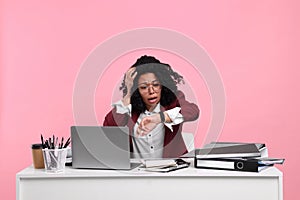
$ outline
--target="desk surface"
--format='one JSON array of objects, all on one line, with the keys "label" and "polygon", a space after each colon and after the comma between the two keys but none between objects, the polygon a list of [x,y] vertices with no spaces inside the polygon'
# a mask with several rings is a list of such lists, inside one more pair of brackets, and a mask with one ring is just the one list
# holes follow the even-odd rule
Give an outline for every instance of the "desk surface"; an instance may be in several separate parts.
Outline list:
[{"label": "desk surface", "polygon": [[54,178],[62,177],[66,178],[68,177],[72,178],[77,177],[77,178],[82,177],[166,177],[164,176],[173,177],[182,177],[180,176],[189,177],[238,177],[278,177],[282,178],[282,172],[275,167],[271,167],[263,170],[260,172],[244,172],[232,171],[220,170],[198,169],[191,167],[167,173],[155,172],[149,172],[142,170],[144,169],[136,168],[128,171],[124,170],[113,170],[75,169],[71,167],[67,167],[63,173],[46,173],[44,169],[34,169],[31,165],[18,173],[17,174],[17,178],[47,178],[56,177]]},{"label": "desk surface", "polygon": [[[179,200],[187,197],[187,193],[190,199],[204,199],[217,200],[221,199],[240,200],[242,196],[244,200],[283,200],[282,183],[282,172],[274,167],[267,168],[260,172],[245,172],[218,170],[198,169],[191,167],[167,173],[152,172],[148,172],[138,168],[129,171],[113,170],[94,170],[74,169],[68,166],[63,173],[46,173],[44,169],[35,169],[31,166],[17,173],[17,200],[34,200],[40,199],[42,195],[44,200],[63,199],[71,199],[75,200],[88,199],[125,199],[140,200],[142,196],[144,200],[163,199],[168,199]],[[50,196],[44,195],[49,192],[50,187],[52,192]],[[149,188],[154,192],[149,192]],[[135,195],[132,195],[133,190]]]}]

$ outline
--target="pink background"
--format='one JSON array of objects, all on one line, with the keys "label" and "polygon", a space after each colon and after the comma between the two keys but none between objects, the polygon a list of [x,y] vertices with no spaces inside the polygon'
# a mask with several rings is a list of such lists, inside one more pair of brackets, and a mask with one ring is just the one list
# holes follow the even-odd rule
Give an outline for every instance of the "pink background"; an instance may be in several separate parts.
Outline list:
[{"label": "pink background", "polygon": [[[108,38],[121,32],[137,28],[150,27],[159,27],[175,30],[188,36],[204,47],[218,68],[226,90],[226,117],[224,127],[219,139],[225,141],[263,142],[267,144],[271,156],[287,158],[285,164],[277,167],[284,172],[284,200],[292,200],[296,197],[300,182],[299,169],[300,159],[299,141],[300,89],[299,78],[300,26],[299,1],[214,1],[184,1],[184,3],[175,3],[171,1],[152,0],[143,3],[139,0],[128,3],[121,1],[53,1],[43,2],[35,0],[22,1],[12,0],[1,0],[0,5],[0,145],[1,199],[15,199],[15,174],[32,163],[30,145],[39,141],[40,134],[50,135],[69,136],[69,126],[73,125],[72,100],[73,87],[82,63],[93,49]],[[210,120],[210,99],[202,80],[189,74],[185,67],[191,67],[180,58],[168,52],[162,51],[137,51],[122,56],[114,61],[110,68],[116,72],[125,69],[141,55],[147,53],[157,56],[161,61],[169,63],[191,83],[199,80],[201,86],[189,85],[203,98],[195,100],[202,109],[202,116],[199,122],[196,137],[198,147],[202,144]],[[107,85],[113,85],[116,91],[119,79],[112,83],[99,82],[96,96],[96,111],[100,123],[108,110],[112,99],[111,90]],[[106,97],[99,100],[97,96]],[[123,65],[119,70],[117,65]]]}]

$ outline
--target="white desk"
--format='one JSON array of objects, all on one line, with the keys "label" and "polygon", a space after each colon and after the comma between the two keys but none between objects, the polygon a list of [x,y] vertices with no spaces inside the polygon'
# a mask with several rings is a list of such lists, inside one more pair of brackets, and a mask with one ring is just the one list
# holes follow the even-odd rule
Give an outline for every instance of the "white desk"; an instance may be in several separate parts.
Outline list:
[{"label": "white desk", "polygon": [[64,173],[58,174],[48,174],[41,170],[36,170],[31,167],[29,167],[16,174],[17,194],[17,200],[64,200],[68,199],[72,200],[99,199],[125,199],[132,200],[137,199],[141,200],[170,199],[174,200],[179,199],[190,199],[213,200],[227,199],[234,200],[283,200],[282,179],[282,172],[273,167],[264,170],[259,173],[196,169],[192,167],[168,173],[159,173],[147,172],[136,169],[129,171],[97,170],[80,170],[67,167]]}]

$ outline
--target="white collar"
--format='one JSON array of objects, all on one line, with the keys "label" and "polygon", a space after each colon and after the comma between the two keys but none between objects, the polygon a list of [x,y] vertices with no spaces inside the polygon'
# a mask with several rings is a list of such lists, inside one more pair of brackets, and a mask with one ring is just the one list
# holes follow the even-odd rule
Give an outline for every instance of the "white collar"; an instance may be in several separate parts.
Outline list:
[{"label": "white collar", "polygon": [[160,107],[160,103],[158,103],[152,112],[151,112],[147,110],[146,109],[144,113],[146,114],[159,113],[161,111]]}]

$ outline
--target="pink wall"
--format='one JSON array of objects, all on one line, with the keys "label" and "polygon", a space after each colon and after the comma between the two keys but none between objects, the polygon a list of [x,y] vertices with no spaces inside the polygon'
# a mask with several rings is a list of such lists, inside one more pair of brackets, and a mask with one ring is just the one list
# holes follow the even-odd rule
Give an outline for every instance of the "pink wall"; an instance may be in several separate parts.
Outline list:
[{"label": "pink wall", "polygon": [[[219,140],[265,142],[269,148],[270,156],[283,157],[287,159],[283,166],[278,166],[284,173],[284,200],[295,199],[300,180],[298,173],[298,164],[300,164],[299,135],[300,96],[299,43],[300,45],[299,2],[295,0],[285,1],[192,1],[176,4],[171,1],[162,1],[154,0],[143,3],[136,1],[129,3],[118,1],[103,2],[99,1],[50,1],[46,3],[33,0],[24,1],[10,0],[1,0],[0,5],[0,143],[1,199],[15,199],[15,173],[31,164],[30,143],[38,142],[40,133],[68,136],[70,125],[74,124],[72,109],[72,95],[74,83],[83,61],[96,46],[113,35],[132,29],[147,27],[158,27],[170,29],[180,32],[192,38],[199,44],[203,46],[216,64],[223,80],[227,99],[226,108],[227,112],[224,127]],[[202,117],[198,127],[197,146],[201,145],[210,120],[210,98],[205,88],[202,84],[196,95],[204,97],[197,100],[202,110]],[[163,61],[170,63],[192,83],[195,79],[184,68],[187,64],[180,58],[168,52],[150,51]],[[105,83],[99,82],[96,97],[101,97],[101,90],[109,92],[109,97],[102,102],[96,99],[97,114],[99,121],[103,121],[103,115],[108,111],[111,98],[110,91],[105,90]],[[110,69],[116,69],[123,62],[122,70],[127,68],[139,54],[147,51],[132,52],[115,60]],[[117,78],[113,84],[117,84]]]}]

